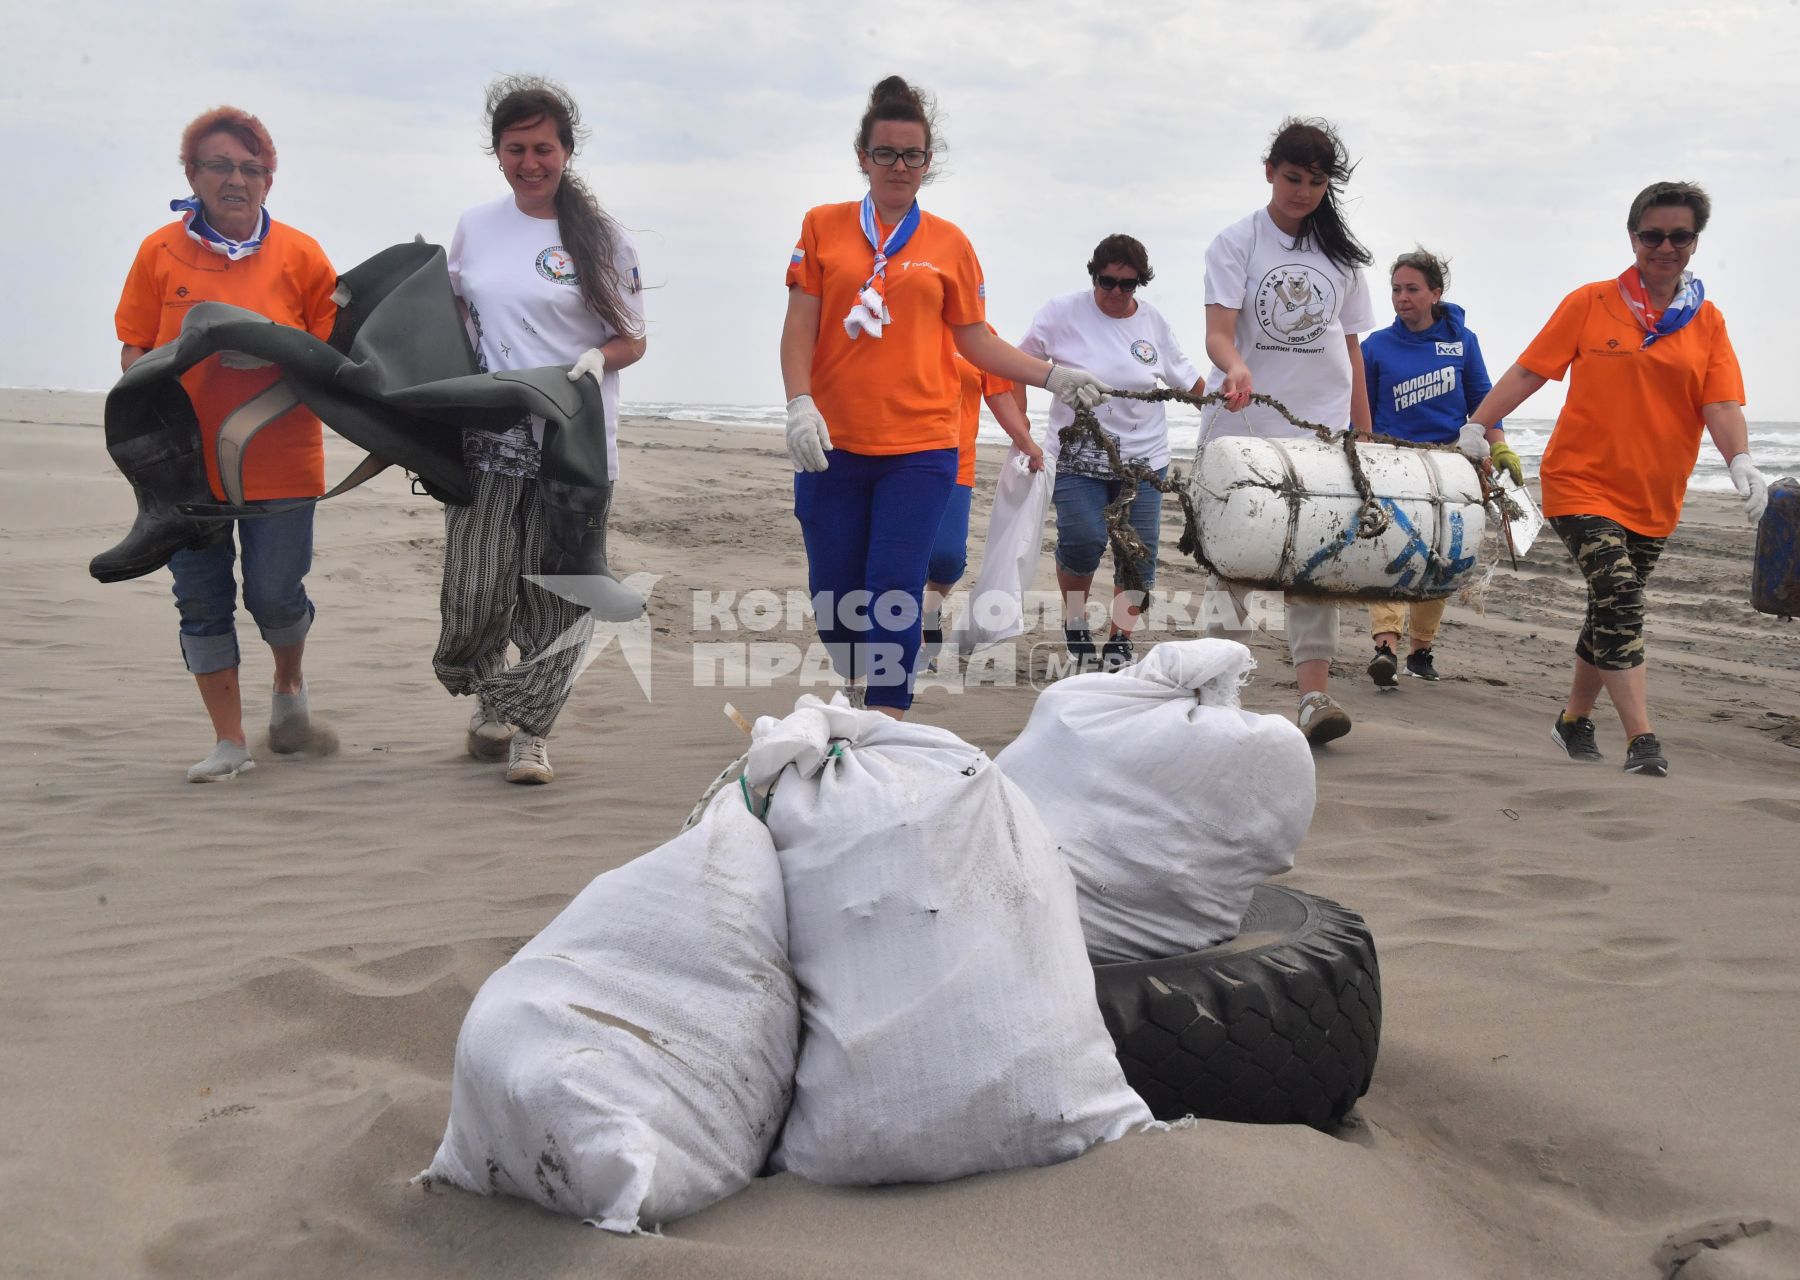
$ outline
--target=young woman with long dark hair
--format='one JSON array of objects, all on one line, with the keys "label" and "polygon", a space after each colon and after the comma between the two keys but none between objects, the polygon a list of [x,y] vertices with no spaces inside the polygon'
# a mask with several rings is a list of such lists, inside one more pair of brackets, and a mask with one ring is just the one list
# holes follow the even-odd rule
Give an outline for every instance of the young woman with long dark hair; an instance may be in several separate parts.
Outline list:
[{"label": "young woman with long dark hair", "polygon": [[[570,379],[592,375],[603,389],[609,488],[617,476],[618,371],[641,358],[646,348],[637,255],[631,240],[569,167],[582,133],[577,107],[563,87],[539,77],[506,77],[489,86],[487,112],[491,147],[510,192],[462,214],[452,242],[448,266],[484,371],[570,364]],[[537,482],[545,424],[528,415],[503,432],[466,428],[462,443],[475,497],[468,507],[446,506],[446,541],[436,675],[452,694],[477,697],[466,746],[477,758],[507,757],[510,783],[549,783],[553,777],[545,739],[566,700],[592,629],[588,610],[525,579],[538,571],[545,538],[544,506]],[[508,640],[520,650],[517,663],[507,663]]]},{"label": "young woman with long dark hair", "polygon": [[[1375,319],[1363,271],[1373,258],[1346,225],[1339,203],[1354,166],[1335,128],[1325,120],[1289,118],[1276,133],[1262,162],[1271,193],[1268,204],[1221,232],[1208,247],[1205,261],[1206,351],[1214,366],[1206,389],[1225,393],[1228,415],[1210,408],[1203,421],[1202,440],[1221,435],[1295,436],[1306,434],[1269,411],[1239,415],[1253,392],[1274,396],[1300,419],[1367,435],[1371,427],[1358,334],[1374,327]],[[1286,634],[1301,696],[1296,721],[1311,743],[1320,744],[1342,736],[1352,727],[1349,714],[1328,695],[1329,667],[1337,646],[1339,607],[1290,597],[1286,602]],[[1204,608],[1214,633],[1245,637],[1244,595],[1216,583]]]}]

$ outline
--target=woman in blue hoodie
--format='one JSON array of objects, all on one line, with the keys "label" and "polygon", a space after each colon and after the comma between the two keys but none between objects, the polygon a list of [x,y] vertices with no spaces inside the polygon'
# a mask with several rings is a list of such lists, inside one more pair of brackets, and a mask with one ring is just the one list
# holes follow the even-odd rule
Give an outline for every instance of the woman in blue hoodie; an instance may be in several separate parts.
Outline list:
[{"label": "woman in blue hoodie", "polygon": [[[1492,386],[1475,333],[1466,327],[1462,307],[1441,301],[1448,274],[1444,262],[1421,247],[1397,257],[1390,271],[1395,321],[1389,329],[1369,335],[1362,343],[1364,372],[1375,433],[1421,443],[1454,444],[1463,425]],[[1396,648],[1403,631],[1410,636],[1410,650],[1404,662],[1408,675],[1427,680],[1438,680],[1431,648],[1447,602],[1375,603],[1369,607],[1375,654],[1367,669],[1378,689],[1396,688],[1399,665]],[[1493,447],[1495,463],[1519,475],[1518,457],[1503,440]]]}]

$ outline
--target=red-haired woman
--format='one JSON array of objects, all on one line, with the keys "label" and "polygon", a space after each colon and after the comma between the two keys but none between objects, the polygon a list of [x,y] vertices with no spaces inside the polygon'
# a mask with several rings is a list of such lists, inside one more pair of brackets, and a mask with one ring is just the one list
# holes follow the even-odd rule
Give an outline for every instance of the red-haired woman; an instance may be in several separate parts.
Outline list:
[{"label": "red-haired woman", "polygon": [[[491,371],[567,364],[571,381],[589,373],[599,382],[604,400],[607,465],[600,523],[617,473],[618,371],[642,358],[646,348],[637,255],[630,239],[569,167],[581,132],[578,109],[564,88],[540,77],[506,77],[491,84],[486,102],[491,148],[510,191],[461,215],[447,264],[483,369]],[[538,483],[544,422],[528,414],[503,433],[466,428],[462,445],[474,495],[469,507],[446,506],[446,546],[440,602],[441,628],[433,669],[451,694],[477,697],[465,744],[476,758],[507,757],[509,783],[544,784],[554,779],[545,741],[569,693],[593,627],[587,609],[526,579],[538,573],[546,536],[545,511]],[[507,663],[508,640],[520,650],[517,663]]]},{"label": "red-haired woman", "polygon": [[[325,339],[334,325],[336,272],[314,239],[271,218],[265,206],[278,161],[270,135],[257,117],[229,106],[207,111],[187,126],[179,155],[192,195],[170,203],[183,216],[144,239],[126,280],[115,318],[123,368],[175,338],[190,305],[209,301],[235,305]],[[170,559],[184,661],[195,679],[218,741],[209,755],[186,771],[190,782],[226,781],[254,767],[243,725],[234,616],[237,590],[234,566],[241,545],[244,603],[274,655],[270,748],[279,752],[297,751],[309,741],[307,694],[301,659],[315,609],[302,584],[311,564],[313,507],[308,504],[275,515],[224,523],[210,546],[180,550]],[[239,460],[246,501],[317,497],[324,489],[320,422],[309,410],[297,405],[253,433]],[[180,377],[200,424],[208,479],[221,502],[226,496],[219,470],[219,431],[236,410],[249,408],[279,380],[279,370],[228,352],[207,359]]]}]

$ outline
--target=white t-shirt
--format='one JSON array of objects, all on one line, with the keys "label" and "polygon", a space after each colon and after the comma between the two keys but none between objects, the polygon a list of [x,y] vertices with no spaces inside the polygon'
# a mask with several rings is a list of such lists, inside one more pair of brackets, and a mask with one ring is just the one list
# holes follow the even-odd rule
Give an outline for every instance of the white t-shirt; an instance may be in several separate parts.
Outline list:
[{"label": "white t-shirt", "polygon": [[[1349,428],[1352,384],[1346,337],[1373,329],[1376,322],[1364,272],[1336,265],[1308,239],[1292,249],[1293,239],[1278,228],[1264,207],[1217,234],[1205,254],[1205,302],[1238,310],[1235,345],[1251,372],[1253,390],[1281,401],[1297,417],[1340,431]],[[1265,406],[1252,405],[1235,415],[1210,405],[1203,416],[1206,434],[1287,437],[1305,434]],[[1214,368],[1208,376],[1207,391],[1217,390],[1224,382],[1224,371]]]},{"label": "white t-shirt", "polygon": [[[1199,381],[1199,372],[1185,355],[1163,315],[1151,304],[1137,299],[1135,313],[1121,320],[1105,315],[1090,289],[1053,298],[1038,310],[1018,347],[1027,354],[1083,369],[1108,386],[1124,390],[1152,391],[1160,376],[1165,384],[1187,392]],[[1124,461],[1141,461],[1154,469],[1168,465],[1170,458],[1165,408],[1161,403],[1113,399],[1095,409],[1101,428],[1114,438]],[[1104,454],[1086,441],[1067,457],[1060,457],[1059,432],[1073,421],[1073,411],[1059,401],[1052,404],[1046,453],[1058,458],[1058,473],[1112,476]]]},{"label": "white t-shirt", "polygon": [[[571,364],[583,353],[619,335],[583,304],[573,261],[562,247],[558,220],[533,218],[518,209],[511,193],[467,210],[459,220],[447,259],[453,289],[469,306],[471,334],[483,369],[491,371]],[[537,416],[505,433],[465,431],[465,459],[472,467],[515,475],[536,475],[544,422]],[[624,289],[621,302],[642,333],[643,312],[638,256],[631,238],[614,222],[615,265]],[[618,372],[608,370],[603,379],[609,479],[617,480]]]}]

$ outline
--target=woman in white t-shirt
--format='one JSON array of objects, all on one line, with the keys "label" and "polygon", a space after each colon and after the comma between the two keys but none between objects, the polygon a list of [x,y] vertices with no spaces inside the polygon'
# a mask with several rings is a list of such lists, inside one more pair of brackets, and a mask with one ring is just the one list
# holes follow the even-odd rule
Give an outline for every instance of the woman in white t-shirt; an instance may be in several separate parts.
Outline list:
[{"label": "woman in white t-shirt", "polygon": [[[1098,243],[1086,267],[1094,287],[1051,299],[1038,310],[1018,347],[1027,354],[1086,369],[1110,389],[1153,390],[1159,380],[1176,390],[1198,392],[1202,381],[1160,312],[1136,292],[1155,277],[1144,246],[1130,235],[1114,234]],[[1111,670],[1133,661],[1132,634],[1144,601],[1120,586],[1117,556],[1109,638],[1097,653],[1086,619],[1086,597],[1108,541],[1102,511],[1119,497],[1123,482],[1113,474],[1105,453],[1087,440],[1063,452],[1059,432],[1073,421],[1073,410],[1059,401],[1051,409],[1046,450],[1057,460],[1054,493],[1057,523],[1056,569],[1068,652],[1081,669],[1097,664]],[[1114,398],[1094,409],[1102,429],[1115,441],[1123,461],[1143,463],[1165,477],[1171,454],[1165,410],[1159,403]],[[1150,552],[1149,564],[1138,566],[1146,592],[1153,586],[1160,529],[1161,490],[1141,481],[1130,509],[1131,525]],[[1023,404],[1024,387],[1014,392]]]},{"label": "woman in white t-shirt", "polygon": [[[607,476],[593,479],[595,504],[604,513],[617,472],[618,371],[642,358],[646,347],[636,251],[626,234],[601,208],[581,180],[569,169],[579,125],[578,109],[559,84],[535,77],[507,77],[490,86],[486,103],[491,145],[511,192],[465,212],[456,227],[447,265],[484,371],[570,365],[570,381],[592,374],[604,398]],[[507,781],[528,784],[552,781],[545,740],[570,691],[593,626],[589,610],[526,579],[539,573],[546,539],[546,509],[538,481],[544,435],[543,419],[528,415],[503,432],[465,428],[463,450],[474,496],[469,507],[447,505],[440,636],[433,669],[452,695],[478,698],[465,742],[471,756],[508,760]],[[520,650],[517,663],[507,662],[508,641]]]},{"label": "woman in white t-shirt", "polygon": [[[1214,365],[1206,389],[1224,392],[1227,414],[1212,406],[1203,416],[1201,441],[1232,434],[1283,437],[1309,435],[1264,406],[1242,414],[1253,392],[1273,396],[1300,419],[1368,436],[1371,424],[1358,335],[1375,327],[1373,306],[1362,270],[1373,258],[1346,226],[1337,203],[1354,166],[1334,128],[1325,120],[1284,120],[1264,158],[1265,178],[1272,188],[1269,204],[1223,230],[1209,245],[1205,258],[1206,350]],[[1291,599],[1286,602],[1286,631],[1301,697],[1297,722],[1311,743],[1320,744],[1342,736],[1352,727],[1349,715],[1327,693],[1338,628],[1338,606]],[[1245,639],[1251,629],[1245,616],[1246,594],[1211,582],[1202,609],[1209,633]]]}]

